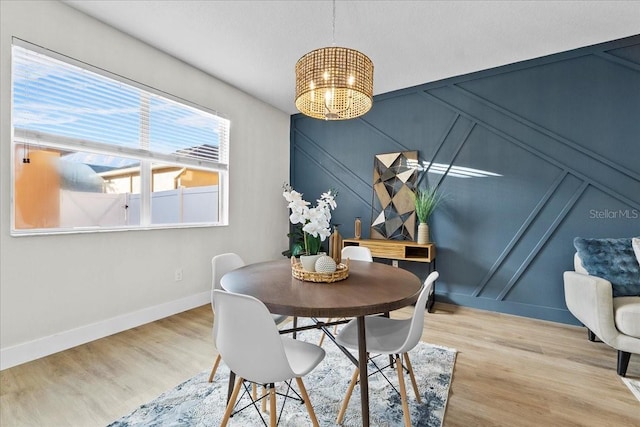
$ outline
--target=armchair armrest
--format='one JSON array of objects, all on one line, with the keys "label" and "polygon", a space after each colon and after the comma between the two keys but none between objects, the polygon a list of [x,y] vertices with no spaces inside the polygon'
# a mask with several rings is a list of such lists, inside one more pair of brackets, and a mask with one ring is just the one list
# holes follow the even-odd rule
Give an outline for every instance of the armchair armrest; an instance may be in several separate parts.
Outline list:
[{"label": "armchair armrest", "polygon": [[615,326],[613,305],[612,286],[610,282],[604,279],[597,277],[568,271],[563,274],[564,280],[565,301],[570,312],[581,322],[604,342],[610,345],[619,334]]}]

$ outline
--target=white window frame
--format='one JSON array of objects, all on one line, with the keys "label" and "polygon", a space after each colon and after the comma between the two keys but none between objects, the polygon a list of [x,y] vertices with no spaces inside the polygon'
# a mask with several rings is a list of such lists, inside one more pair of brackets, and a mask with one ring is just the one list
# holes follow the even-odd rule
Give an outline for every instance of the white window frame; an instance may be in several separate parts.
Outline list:
[{"label": "white window frame", "polygon": [[[143,84],[14,37],[13,45],[35,52],[100,75],[128,86],[153,94],[170,101],[217,117],[225,126],[218,149],[219,157],[217,161],[157,153],[136,148],[99,144],[86,140],[57,135],[46,134],[32,130],[16,129],[14,119],[14,98],[13,94],[14,84],[12,80],[11,176],[10,198],[11,236],[22,236],[79,233],[113,231],[224,226],[228,225],[229,191],[229,180],[230,122],[224,115],[205,107]],[[60,228],[43,228],[17,229],[15,219],[15,178],[16,146],[30,140],[30,145],[58,149],[62,149],[118,156],[139,160],[140,164],[141,192],[140,225]],[[209,222],[151,224],[151,163],[187,167],[194,169],[218,173],[218,222]]]}]

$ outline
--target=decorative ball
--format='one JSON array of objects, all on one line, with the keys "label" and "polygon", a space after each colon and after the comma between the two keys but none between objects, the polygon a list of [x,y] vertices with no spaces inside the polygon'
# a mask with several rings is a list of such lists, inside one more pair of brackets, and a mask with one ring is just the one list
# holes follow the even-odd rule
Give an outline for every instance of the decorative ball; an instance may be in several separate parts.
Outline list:
[{"label": "decorative ball", "polygon": [[337,266],[335,261],[329,256],[326,255],[319,258],[316,262],[315,267],[315,271],[321,273],[331,273],[336,271]]}]

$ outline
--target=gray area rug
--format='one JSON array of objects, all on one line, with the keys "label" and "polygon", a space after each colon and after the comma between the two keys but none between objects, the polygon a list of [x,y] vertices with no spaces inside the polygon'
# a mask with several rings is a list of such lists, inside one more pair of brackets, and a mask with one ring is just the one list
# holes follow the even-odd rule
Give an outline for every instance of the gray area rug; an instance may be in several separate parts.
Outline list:
[{"label": "gray area rug", "polygon": [[630,390],[635,397],[640,401],[640,379],[634,379],[626,377],[620,377],[621,379]]},{"label": "gray area rug", "polygon": [[[229,371],[225,364],[221,363],[213,382],[207,383],[209,371],[204,371],[111,424],[110,427],[149,426],[219,426],[225,409]],[[412,425],[418,426],[441,427],[444,417],[456,355],[455,350],[420,342],[409,354],[423,403],[417,404],[409,378],[405,375]],[[331,341],[325,339],[323,347],[328,354],[314,371],[303,378],[320,426],[334,426],[341,402],[353,372],[354,366]],[[400,397],[379,373],[369,378],[370,422],[371,426],[403,426],[403,418]],[[289,399],[284,406],[279,425],[285,427],[297,427],[311,425],[305,406],[299,402]],[[358,384],[354,390],[343,422],[343,426],[361,426],[360,401],[360,389]],[[250,407],[230,418],[229,426],[258,426],[263,425],[257,410]],[[318,331],[308,331],[299,335],[299,339],[317,343],[320,335]],[[392,368],[383,371],[397,389],[397,378]],[[249,404],[248,397],[244,395],[239,407]],[[382,366],[387,358],[379,358],[374,361]],[[283,401],[279,398],[277,407],[279,412]],[[285,385],[279,385],[279,391],[285,392]],[[269,414],[264,414],[267,423]]]}]

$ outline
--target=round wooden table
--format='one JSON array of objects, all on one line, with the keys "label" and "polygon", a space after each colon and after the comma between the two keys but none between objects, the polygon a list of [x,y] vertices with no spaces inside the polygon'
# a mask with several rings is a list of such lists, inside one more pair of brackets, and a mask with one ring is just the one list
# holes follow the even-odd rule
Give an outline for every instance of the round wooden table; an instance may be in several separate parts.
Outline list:
[{"label": "round wooden table", "polygon": [[356,317],[358,324],[359,358],[362,412],[363,426],[369,426],[368,384],[366,344],[364,331],[366,315],[385,313],[404,307],[416,302],[422,287],[420,279],[411,272],[380,263],[359,261],[350,261],[348,279],[332,283],[305,282],[292,277],[290,260],[279,260],[247,265],[224,275],[221,280],[221,285],[226,291],[249,295],[261,300],[272,313],[300,317]]}]

